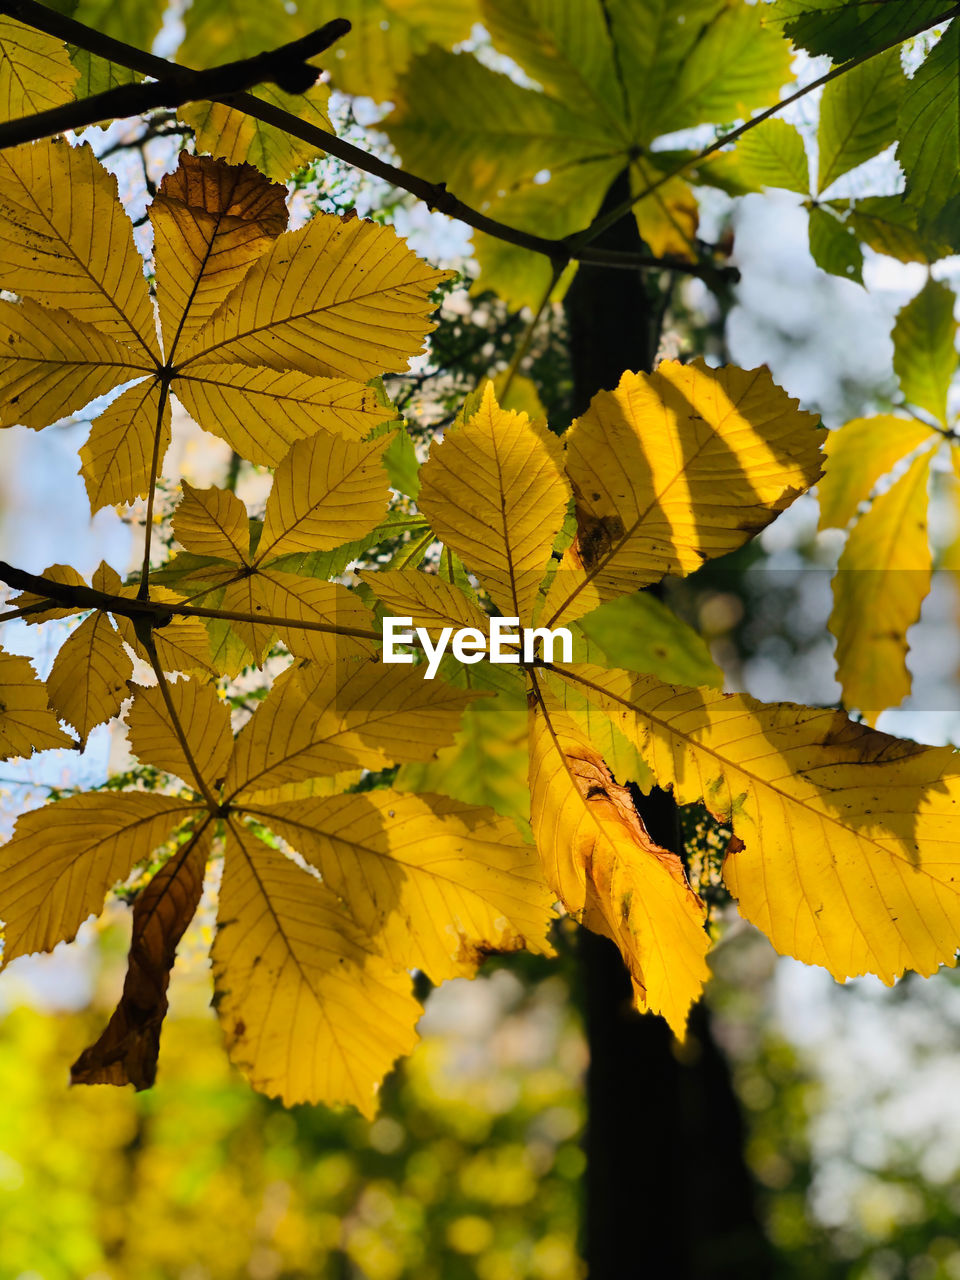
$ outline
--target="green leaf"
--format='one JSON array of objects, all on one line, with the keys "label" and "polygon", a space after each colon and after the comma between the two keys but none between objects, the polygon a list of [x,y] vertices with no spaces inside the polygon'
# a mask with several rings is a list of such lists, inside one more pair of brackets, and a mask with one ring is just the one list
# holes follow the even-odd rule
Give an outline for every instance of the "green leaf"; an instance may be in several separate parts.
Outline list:
[{"label": "green leaf", "polygon": [[958,363],[956,347],[957,324],[954,318],[956,296],[948,286],[930,279],[919,294],[898,312],[892,335],[894,346],[894,367],[907,403],[930,412],[942,425],[947,426],[947,399],[950,385]]},{"label": "green leaf", "polygon": [[432,180],[442,181],[467,202],[487,204],[538,173],[619,149],[623,144],[606,122],[593,119],[540,92],[522,86],[481,64],[469,53],[456,54],[434,49],[414,60],[408,73],[399,80],[394,109],[382,126],[410,169]]},{"label": "green leaf", "polygon": [[831,274],[862,284],[863,253],[855,233],[831,213],[819,206],[811,209],[809,223],[809,241],[811,254],[819,267]]},{"label": "green leaf", "polygon": [[906,176],[908,197],[916,208],[920,229],[937,225],[939,216],[947,206],[960,195],[960,78],[957,73],[960,62],[960,24],[953,22],[910,81],[904,96],[898,122],[899,141],[897,158]]},{"label": "green leaf", "polygon": [[607,0],[606,7],[628,100],[629,123],[637,141],[643,144],[660,134],[703,123],[743,117],[758,106],[774,104],[782,85],[789,79],[789,48],[781,38],[763,25],[763,6],[719,0],[689,0],[681,7],[661,0]]},{"label": "green leaf", "polygon": [[793,42],[814,55],[828,54],[837,62],[880,49],[906,38],[925,25],[932,25],[949,6],[941,0],[863,0],[859,3],[848,0],[777,0],[768,21],[779,26]]},{"label": "green leaf", "polygon": [[810,187],[809,167],[804,142],[796,127],[780,119],[771,118],[745,134],[739,142],[735,154],[746,177],[762,187],[784,188],[808,196]]},{"label": "green leaf", "polygon": [[393,429],[393,438],[382,456],[382,462],[393,488],[416,501],[420,487],[419,470],[420,464],[417,458],[413,440],[403,425]]},{"label": "green leaf", "polygon": [[481,18],[497,49],[511,57],[552,96],[586,113],[606,118],[613,129],[622,128],[625,108],[624,94],[618,73],[616,55],[602,4],[594,0],[552,0],[547,5],[540,0],[481,0]]},{"label": "green leaf", "polygon": [[700,687],[722,687],[723,674],[712,659],[705,641],[650,592],[640,592],[609,601],[582,618],[579,625],[589,640],[595,644],[609,664],[643,674],[655,674],[667,683]]},{"label": "green leaf", "polygon": [[951,253],[953,249],[948,236],[939,237],[931,233],[921,234],[917,226],[917,210],[904,196],[899,194],[829,202],[829,208],[848,213],[847,221],[861,241],[875,251],[892,257],[902,262],[931,263]]},{"label": "green leaf", "polygon": [[821,103],[818,136],[819,162],[818,191],[822,192],[840,177],[885,149],[896,139],[898,112],[907,82],[901,68],[899,53],[895,48],[849,70],[826,86]]},{"label": "green leaf", "polygon": [[497,666],[484,662],[469,667],[454,661],[445,661],[441,668],[445,680],[456,687],[486,689],[497,696],[479,699],[465,708],[455,740],[452,745],[440,749],[435,760],[424,763],[403,764],[393,785],[399,790],[443,794],[470,804],[487,805],[499,813],[514,819],[524,834],[529,834],[529,806],[527,732],[527,704],[525,688],[516,668]]}]

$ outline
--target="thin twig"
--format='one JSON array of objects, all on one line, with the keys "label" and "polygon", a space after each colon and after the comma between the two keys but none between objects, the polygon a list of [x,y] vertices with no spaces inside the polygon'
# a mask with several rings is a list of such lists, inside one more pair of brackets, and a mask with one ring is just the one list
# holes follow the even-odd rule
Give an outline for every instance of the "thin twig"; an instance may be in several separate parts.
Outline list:
[{"label": "thin twig", "polygon": [[529,349],[539,322],[562,273],[562,268],[558,269],[558,264],[554,264],[548,285],[535,312],[515,348],[505,372],[503,384],[500,390],[500,401],[505,402],[511,386],[521,363]]},{"label": "thin twig", "polygon": [[[213,95],[211,99],[266,123],[363,171],[419,198],[432,210],[436,210],[497,239],[542,255],[563,266],[574,259],[610,268],[631,269],[671,269],[710,281],[734,281],[740,277],[735,268],[593,247],[575,244],[572,238],[551,239],[524,232],[476,210],[453,195],[443,183],[431,183],[250,94],[241,92],[225,96]],[[184,68],[83,25],[33,0],[0,0],[0,13],[10,14],[21,22],[131,70],[162,79],[184,72]]]},{"label": "thin twig", "polygon": [[139,599],[144,600],[149,597],[149,577],[153,519],[160,458],[160,447],[163,434],[164,416],[169,390],[169,377],[164,376],[161,381],[157,416],[152,451],[150,477],[145,518],[144,549],[138,595]]},{"label": "thin twig", "polygon": [[[201,71],[195,71],[169,63],[163,76],[152,82],[123,85],[25,117],[0,124],[0,150],[108,120],[137,115],[161,107],[173,108],[198,100],[219,100],[263,83],[273,83],[289,93],[303,93],[313,85],[322,72],[306,60],[322,52],[351,29],[349,21],[338,18],[300,39],[270,51]],[[0,3],[0,12],[19,14],[21,3]]]},{"label": "thin twig", "polygon": [[370,629],[347,627],[301,619],[192,607],[179,602],[163,602],[116,595],[83,585],[66,584],[24,571],[0,560],[0,581],[18,590],[30,592],[45,597],[44,608],[51,605],[77,612],[96,609],[141,622],[153,627],[163,627],[174,617],[183,616],[219,619],[314,631],[329,634],[376,641],[383,640],[380,632]]}]

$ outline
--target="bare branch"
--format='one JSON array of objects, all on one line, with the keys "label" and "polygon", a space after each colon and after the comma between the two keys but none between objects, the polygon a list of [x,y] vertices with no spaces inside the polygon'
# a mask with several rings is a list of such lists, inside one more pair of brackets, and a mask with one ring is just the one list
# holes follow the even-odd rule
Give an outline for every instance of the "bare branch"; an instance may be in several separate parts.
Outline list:
[{"label": "bare branch", "polygon": [[96,609],[129,618],[132,622],[144,624],[149,628],[165,626],[174,617],[185,616],[247,622],[263,625],[315,631],[335,635],[378,641],[383,638],[378,631],[276,616],[227,611],[115,595],[86,586],[61,583],[39,575],[35,575],[0,561],[0,580],[13,588],[43,596],[53,606],[79,612]]},{"label": "bare branch", "polygon": [[[198,100],[219,100],[262,83],[273,83],[289,93],[303,93],[315,83],[321,72],[306,60],[322,52],[351,29],[347,19],[335,19],[307,36],[274,50],[205,70],[195,71],[166,62],[164,73],[154,82],[124,85],[26,117],[0,124],[0,150],[104,121],[136,115],[161,107],[173,108]],[[0,4],[0,12],[18,11],[21,6],[17,3]]]}]

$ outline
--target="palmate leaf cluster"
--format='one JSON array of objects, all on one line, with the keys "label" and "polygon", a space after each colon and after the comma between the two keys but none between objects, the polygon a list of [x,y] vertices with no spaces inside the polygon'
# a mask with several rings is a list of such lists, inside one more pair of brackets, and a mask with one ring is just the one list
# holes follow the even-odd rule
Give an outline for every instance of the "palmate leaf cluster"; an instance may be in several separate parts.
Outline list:
[{"label": "palmate leaf cluster", "polygon": [[[349,1102],[370,1114],[383,1074],[416,1040],[415,969],[436,981],[473,974],[488,952],[526,948],[548,954],[557,908],[616,942],[630,971],[637,1008],[662,1014],[679,1036],[708,976],[706,912],[678,857],[649,838],[628,788],[669,786],[681,804],[701,804],[733,834],[722,861],[725,886],[778,950],[846,976],[931,973],[960,946],[956,757],[850,723],[842,714],[726,694],[700,640],[640,590],[739,548],[821,477],[823,430],[762,371],[664,361],[652,375],[628,371],[561,435],[533,414],[501,407],[491,383],[472,397],[419,471],[375,381],[421,352],[440,272],[418,259],[388,226],[322,213],[290,232],[281,178],[308,157],[230,106],[185,108],[205,157],[184,153],[151,202],[153,297],[113,182],[86,143],[43,142],[0,152],[0,424],[43,428],[110,395],[80,456],[92,510],[153,497],[176,399],[193,420],[275,475],[263,512],[252,513],[229,488],[184,486],[172,523],[177,555],[154,570],[148,538],[142,575],[128,584],[104,564],[90,583],[57,564],[16,601],[31,622],[84,613],[43,683],[25,658],[0,652],[0,755],[61,747],[122,713],[135,758],[168,776],[162,789],[82,793],[23,815],[0,855],[4,961],[71,939],[113,886],[150,871],[136,898],[124,995],[102,1036],[73,1066],[77,1081],[152,1082],[175,950],[198,907],[207,864],[224,854],[213,963],[216,1006],[231,1056],[256,1086],[287,1101]],[[697,256],[693,190],[653,142],[677,128],[721,122],[777,100],[789,49],[768,19],[801,21],[808,9],[705,1],[674,26],[648,0],[589,5],[454,5],[448,21],[385,1],[360,15],[374,94],[397,103],[387,127],[402,155],[518,224],[560,235],[589,223],[616,174],[631,169],[641,233],[657,253]],[[574,633],[574,660],[463,668],[449,660],[429,682],[420,663],[391,668],[380,660],[380,620],[386,611],[427,629],[486,625],[491,613]],[[869,550],[888,511],[911,511],[938,430],[898,418],[869,442],[904,432],[863,469],[844,461],[855,423],[828,443],[824,509],[845,524],[882,475],[915,448],[928,450],[855,527],[849,546]],[[894,60],[882,52],[822,114],[819,193],[891,141],[890,95],[909,92]],[[10,117],[56,104],[110,69],[3,18],[0,96]],[[942,286],[933,285],[898,318],[898,362],[905,398],[946,426],[945,388],[956,362]],[[740,191],[759,185],[810,186],[803,142],[769,120],[692,175]],[[551,264],[501,244],[478,248],[486,282],[523,301],[554,283]],[[471,57],[435,49],[476,16],[539,87],[522,87]],[[279,648],[290,658],[251,717],[231,723],[228,682]],[[905,203],[898,252],[927,256],[940,228]],[[218,37],[213,4],[190,9],[182,58]],[[268,5],[231,46],[233,54],[276,43]],[[343,570],[364,550],[390,543],[393,558],[347,582]],[[835,621],[841,640],[867,616],[839,591]],[[878,48],[913,28],[873,37],[873,8],[852,7]],[[811,210],[853,229],[857,209],[824,209]],[[858,704],[872,717],[890,691],[869,690]],[[484,150],[467,138],[485,101]],[[892,595],[896,625],[906,625],[913,602]],[[361,82],[350,53],[338,73],[348,88]],[[306,118],[322,109],[323,88],[295,109]],[[145,43],[154,17],[139,8]],[[562,222],[544,228],[547,202]],[[921,555],[915,529],[904,554]]]}]

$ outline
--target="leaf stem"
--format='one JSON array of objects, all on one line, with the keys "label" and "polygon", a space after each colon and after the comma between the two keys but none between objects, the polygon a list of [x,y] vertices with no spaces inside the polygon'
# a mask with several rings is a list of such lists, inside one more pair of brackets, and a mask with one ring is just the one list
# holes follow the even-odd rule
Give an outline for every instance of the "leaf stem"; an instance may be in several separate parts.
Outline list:
[{"label": "leaf stem", "polygon": [[169,374],[161,374],[161,381],[156,426],[154,436],[149,487],[145,519],[144,548],[140,582],[137,595],[139,600],[149,600],[149,578],[154,506],[160,458],[160,445],[163,434],[164,416],[169,390]]},{"label": "leaf stem", "polygon": [[159,659],[152,633],[149,629],[140,639],[149,656],[151,665],[157,678],[162,697],[171,721],[171,724],[197,786],[212,816],[219,816],[220,806],[205,780],[197,764],[172,699],[168,682]]},{"label": "leaf stem", "polygon": [[536,329],[564,269],[561,264],[554,262],[552,265],[551,278],[538,306],[515,348],[505,372],[504,382],[500,390],[500,402],[505,401],[520,365],[530,348]]}]

